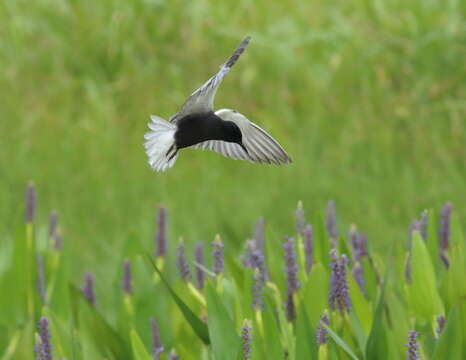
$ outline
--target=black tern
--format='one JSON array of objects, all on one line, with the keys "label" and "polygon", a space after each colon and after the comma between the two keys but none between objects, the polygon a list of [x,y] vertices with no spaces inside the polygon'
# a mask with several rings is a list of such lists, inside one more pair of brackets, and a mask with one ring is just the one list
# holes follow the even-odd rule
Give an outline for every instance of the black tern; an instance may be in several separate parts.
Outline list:
[{"label": "black tern", "polygon": [[237,61],[251,40],[251,37],[246,37],[234,52],[220,68],[219,72],[212,77],[186,100],[179,112],[174,115],[167,121],[155,115],[151,115],[151,121],[148,125],[151,130],[145,134],[145,146],[151,167],[157,171],[163,171],[173,166],[177,159],[180,149],[190,147],[211,150],[229,158],[253,162],[274,164],[291,163],[291,159],[286,152],[272,136],[237,111],[228,109],[222,109],[214,112],[214,97],[219,86],[225,76]]}]

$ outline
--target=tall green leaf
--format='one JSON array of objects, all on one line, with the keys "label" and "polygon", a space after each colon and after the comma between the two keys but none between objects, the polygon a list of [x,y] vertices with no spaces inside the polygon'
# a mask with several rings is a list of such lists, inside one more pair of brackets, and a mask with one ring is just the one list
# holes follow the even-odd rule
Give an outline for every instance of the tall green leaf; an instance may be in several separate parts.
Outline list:
[{"label": "tall green leaf", "polygon": [[413,233],[411,264],[411,271],[412,281],[408,289],[413,309],[412,309],[418,320],[430,321],[436,315],[444,312],[443,307],[437,288],[435,271],[425,244],[419,232],[415,231]]},{"label": "tall green leaf", "polygon": [[262,314],[263,324],[263,341],[265,348],[264,350],[267,355],[266,359],[281,359],[284,355],[284,349],[283,349],[280,337],[280,330],[277,317],[276,316],[274,306],[272,301],[266,298],[265,303],[265,309]]},{"label": "tall green leaf", "polygon": [[274,283],[267,282],[267,291],[273,300],[278,322],[281,333],[282,342],[284,349],[288,352],[289,356],[288,360],[294,360],[295,350],[295,340],[291,324],[287,320],[283,304],[284,304],[279,290]]},{"label": "tall green leaf", "polygon": [[369,332],[372,324],[372,310],[370,305],[368,301],[364,295],[361,291],[357,283],[351,274],[348,278],[349,286],[349,292],[354,312],[366,337]]},{"label": "tall green leaf", "polygon": [[131,329],[130,334],[131,344],[133,353],[135,360],[153,360],[152,356],[148,353],[144,345],[135,329]]},{"label": "tall green leaf", "polygon": [[372,328],[367,341],[366,350],[366,359],[377,359],[380,354],[386,354],[388,350],[387,347],[387,342],[383,319],[384,315],[385,297],[386,286],[388,278],[388,271],[385,275],[382,286],[378,301],[377,302],[372,324]]},{"label": "tall green leaf", "polygon": [[131,352],[128,345],[124,340],[112,327],[98,311],[95,307],[91,306],[78,289],[72,284],[70,284],[70,296],[77,299],[77,308],[79,320],[78,329],[79,334],[85,333],[89,338],[99,340],[92,342],[102,356],[109,356],[113,359],[118,359],[125,360],[130,358]]},{"label": "tall green leaf", "polygon": [[466,297],[466,281],[464,281],[464,275],[466,272],[466,257],[465,240],[463,237],[462,231],[457,215],[453,213],[451,221],[451,230],[450,245],[448,252],[450,263],[449,267],[442,282],[442,295],[445,300],[447,305],[451,307],[462,303]]},{"label": "tall green leaf", "polygon": [[300,304],[296,322],[296,359],[317,359],[317,351],[315,335],[307,314],[304,304]]},{"label": "tall green leaf", "polygon": [[196,334],[206,345],[210,345],[209,332],[204,322],[190,309],[176,293],[169,284],[161,272],[158,268],[150,255],[148,257],[150,262],[169,292],[175,302],[185,318],[188,322]]},{"label": "tall green leaf", "polygon": [[460,320],[460,313],[457,308],[452,308],[448,314],[445,326],[435,347],[433,355],[431,360],[458,359],[463,359],[462,352],[462,332]]},{"label": "tall green leaf", "polygon": [[329,256],[328,256],[330,249],[330,243],[326,232],[323,218],[320,212],[316,212],[314,218],[314,236],[315,242],[314,240],[315,257],[317,261],[325,265],[325,266],[329,265]]},{"label": "tall green leaf", "polygon": [[216,360],[236,360],[240,347],[240,339],[236,331],[234,322],[230,317],[225,306],[222,302],[221,297],[216,292],[213,286],[208,282],[206,290],[207,295],[206,298],[207,302],[208,324],[209,333],[213,352]]},{"label": "tall green leaf", "polygon": [[350,357],[354,360],[359,360],[359,359],[354,353],[345,341],[336,334],[330,327],[325,324],[321,324],[326,328],[330,336],[339,347]]},{"label": "tall green leaf", "polygon": [[435,215],[433,210],[428,210],[428,215],[427,241],[426,245],[428,249],[432,263],[435,269],[438,270],[444,264],[440,264],[438,245],[439,243],[437,236],[437,223]]},{"label": "tall green leaf", "polygon": [[461,249],[460,245],[456,244],[452,244],[449,249],[450,265],[446,273],[442,282],[442,294],[448,306],[454,306],[463,302],[466,297],[466,281],[464,281],[464,275],[466,271],[466,254]]},{"label": "tall green leaf", "polygon": [[65,319],[59,317],[52,309],[44,307],[43,311],[43,315],[47,317],[49,321],[50,331],[53,337],[54,351],[54,355],[60,358],[71,357],[72,351],[72,345],[71,341],[70,334],[67,330],[66,323]]},{"label": "tall green leaf", "polygon": [[312,268],[302,293],[302,301],[305,306],[310,322],[313,327],[317,327],[321,315],[328,306],[328,298],[329,276],[327,271],[322,263],[317,263]]}]

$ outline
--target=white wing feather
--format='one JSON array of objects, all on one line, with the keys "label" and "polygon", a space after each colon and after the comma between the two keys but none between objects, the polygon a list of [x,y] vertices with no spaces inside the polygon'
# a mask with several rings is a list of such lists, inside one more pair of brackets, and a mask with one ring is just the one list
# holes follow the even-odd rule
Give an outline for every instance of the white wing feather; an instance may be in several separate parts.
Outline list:
[{"label": "white wing feather", "polygon": [[251,39],[248,35],[240,44],[234,52],[220,68],[219,72],[212,77],[204,84],[190,95],[181,108],[181,110],[170,118],[170,122],[175,122],[187,115],[199,113],[205,113],[213,110],[215,94],[220,84],[225,76],[230,70],[230,69],[236,62],[244,51]]},{"label": "white wing feather", "polygon": [[292,161],[286,152],[275,139],[257,125],[248,120],[245,116],[233,110],[223,109],[214,113],[225,121],[232,121],[239,127],[242,134],[242,140],[243,144],[247,150],[247,153],[239,144],[217,140],[211,140],[200,143],[193,146],[195,148],[205,149],[213,151],[230,158],[238,160],[245,160],[253,162],[274,164],[291,163]]}]

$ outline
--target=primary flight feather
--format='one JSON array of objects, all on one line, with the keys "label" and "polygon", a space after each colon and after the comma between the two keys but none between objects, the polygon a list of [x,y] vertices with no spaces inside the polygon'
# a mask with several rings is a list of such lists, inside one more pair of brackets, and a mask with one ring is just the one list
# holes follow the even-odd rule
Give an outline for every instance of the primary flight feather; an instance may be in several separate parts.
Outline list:
[{"label": "primary flight feather", "polygon": [[163,171],[173,166],[178,157],[180,149],[190,147],[211,150],[230,158],[254,162],[279,164],[291,162],[291,158],[272,136],[241,114],[234,110],[222,109],[214,112],[213,106],[215,94],[222,80],[243,53],[251,38],[247,36],[234,52],[220,68],[219,72],[212,77],[201,87],[191,94],[178,112],[167,121],[155,115],[151,115],[151,121],[148,125],[150,130],[145,136],[145,146],[151,167],[157,171]]}]

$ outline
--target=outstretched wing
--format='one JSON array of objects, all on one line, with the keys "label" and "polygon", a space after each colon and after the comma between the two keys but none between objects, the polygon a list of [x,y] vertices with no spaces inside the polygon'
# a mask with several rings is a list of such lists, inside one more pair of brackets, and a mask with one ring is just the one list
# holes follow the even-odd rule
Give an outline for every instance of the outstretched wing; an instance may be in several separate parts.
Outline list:
[{"label": "outstretched wing", "polygon": [[202,113],[210,111],[213,111],[213,104],[216,91],[223,79],[230,69],[237,61],[251,40],[251,36],[247,36],[240,44],[234,52],[220,68],[219,72],[212,77],[203,85],[189,96],[181,108],[181,110],[170,118],[170,122],[175,122],[187,115],[191,114]]},{"label": "outstretched wing", "polygon": [[291,158],[275,139],[264,130],[257,125],[248,120],[245,116],[233,110],[223,109],[214,113],[225,121],[231,121],[238,126],[242,134],[242,140],[245,150],[239,144],[215,140],[210,140],[195,145],[192,147],[214,151],[221,154],[226,157],[242,160],[247,160],[253,162],[274,164],[291,163]]},{"label": "outstretched wing", "polygon": [[219,140],[209,140],[200,143],[193,146],[195,148],[206,150],[210,150],[218,153],[224,156],[237,160],[242,160],[253,161],[246,152],[241,146],[235,143],[227,142]]}]

